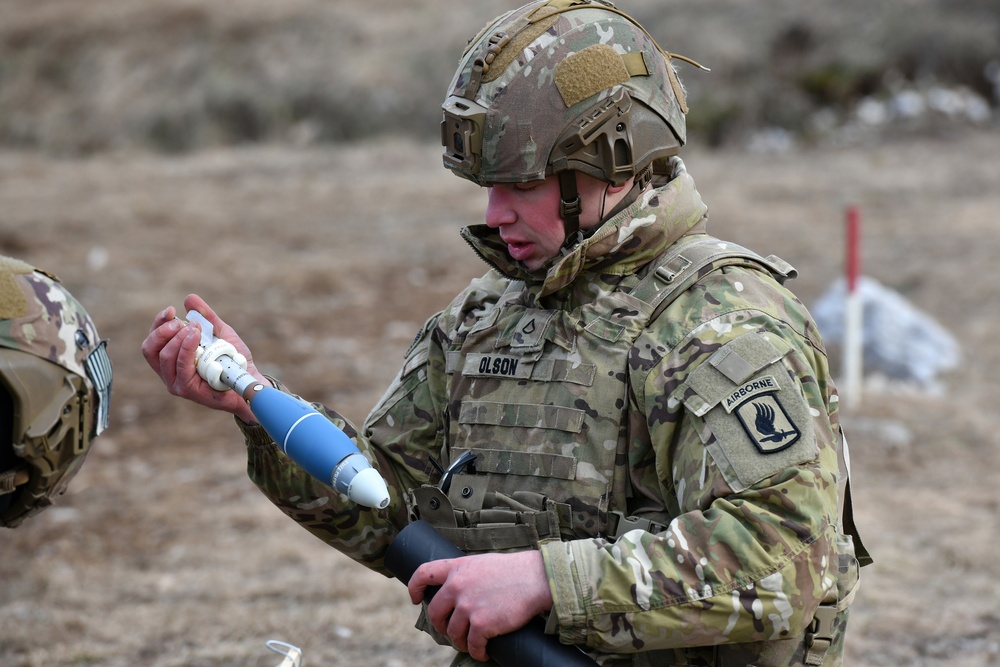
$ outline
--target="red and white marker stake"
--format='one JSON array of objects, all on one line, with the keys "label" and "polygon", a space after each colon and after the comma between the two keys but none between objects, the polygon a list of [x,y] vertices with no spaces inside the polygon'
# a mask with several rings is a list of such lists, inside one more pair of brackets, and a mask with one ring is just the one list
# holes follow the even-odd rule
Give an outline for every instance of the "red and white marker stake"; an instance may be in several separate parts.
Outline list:
[{"label": "red and white marker stake", "polygon": [[860,211],[856,205],[850,205],[846,210],[846,268],[847,290],[845,305],[845,329],[843,355],[844,391],[847,407],[852,408],[857,406],[861,400],[863,377],[863,312],[858,283],[861,271],[860,264]]}]

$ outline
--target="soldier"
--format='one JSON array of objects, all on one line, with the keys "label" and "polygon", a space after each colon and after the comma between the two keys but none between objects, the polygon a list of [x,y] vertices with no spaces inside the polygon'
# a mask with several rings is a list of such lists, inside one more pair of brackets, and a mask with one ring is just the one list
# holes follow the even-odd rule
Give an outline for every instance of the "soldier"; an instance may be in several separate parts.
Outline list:
[{"label": "soldier", "polygon": [[90,316],[56,277],[15,258],[0,256],[0,525],[12,528],[52,505],[54,497],[63,493],[82,465],[96,437],[107,427],[112,374],[105,341],[101,340]]},{"label": "soldier", "polygon": [[[453,666],[488,662],[487,641],[542,614],[562,642],[581,646],[602,665],[841,665],[848,608],[857,587],[859,560],[869,560],[854,535],[836,393],[819,333],[805,308],[781,283],[795,272],[785,262],[706,236],[706,207],[677,153],[685,141],[685,97],[673,61],[634,20],[604,1],[534,1],[491,22],[468,44],[443,106],[444,166],[489,190],[485,221],[461,232],[490,268],[420,330],[395,381],[359,429],[331,410],[318,406],[355,440],[389,482],[392,500],[382,513],[354,505],[307,475],[279,451],[238,396],[215,393],[194,371],[198,326],[182,326],[169,307],[155,318],[142,352],[173,394],[236,414],[248,445],[250,477],[279,508],[330,545],[383,574],[385,550],[397,532],[416,516],[427,521],[470,556],[423,564],[408,585],[415,604],[429,585],[441,586],[418,624],[459,651]],[[263,382],[244,343],[198,296],[190,295],[184,305],[203,312],[249,361],[248,370]]]}]

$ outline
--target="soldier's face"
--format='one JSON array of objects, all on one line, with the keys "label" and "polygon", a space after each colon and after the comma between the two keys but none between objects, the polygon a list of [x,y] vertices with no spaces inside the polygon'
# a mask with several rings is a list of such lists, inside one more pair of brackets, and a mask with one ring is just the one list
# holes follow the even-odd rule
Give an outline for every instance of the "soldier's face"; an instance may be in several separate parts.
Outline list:
[{"label": "soldier's face", "polygon": [[[488,226],[498,230],[510,256],[530,270],[536,270],[557,255],[565,239],[564,224],[559,214],[560,191],[557,177],[551,176],[544,180],[527,183],[499,184],[489,187],[485,221]],[[603,211],[612,208],[612,198],[620,193],[621,188],[610,188],[607,184],[582,174],[577,174],[577,182],[583,208],[580,218],[580,229],[588,230],[599,222]]]}]

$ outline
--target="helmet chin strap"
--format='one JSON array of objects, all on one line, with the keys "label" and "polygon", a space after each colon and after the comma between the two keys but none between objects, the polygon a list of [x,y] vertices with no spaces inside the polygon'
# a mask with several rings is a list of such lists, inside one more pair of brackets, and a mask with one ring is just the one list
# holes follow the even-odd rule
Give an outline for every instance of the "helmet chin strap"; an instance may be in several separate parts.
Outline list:
[{"label": "helmet chin strap", "polygon": [[576,172],[571,170],[559,172],[558,177],[560,188],[560,198],[559,213],[564,222],[564,232],[565,236],[563,248],[568,249],[581,241],[579,223],[579,218],[582,211],[582,203],[577,189]]},{"label": "helmet chin strap", "polygon": [[[580,229],[579,221],[582,210],[582,202],[578,191],[575,171],[567,170],[558,173],[560,189],[560,203],[559,208],[560,216],[564,222],[564,230],[565,238],[562,248],[564,254],[568,251],[585,237]],[[601,222],[623,210],[634,202],[651,181],[653,174],[653,168],[651,163],[635,176],[633,186],[625,196],[606,217],[602,215]]]}]

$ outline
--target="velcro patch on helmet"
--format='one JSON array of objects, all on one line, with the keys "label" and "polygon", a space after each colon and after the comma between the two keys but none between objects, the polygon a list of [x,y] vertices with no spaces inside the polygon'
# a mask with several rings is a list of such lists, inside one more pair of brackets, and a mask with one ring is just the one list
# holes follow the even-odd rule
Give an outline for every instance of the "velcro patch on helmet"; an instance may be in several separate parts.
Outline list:
[{"label": "velcro patch on helmet", "polygon": [[510,40],[496,56],[483,76],[482,83],[487,83],[499,77],[516,58],[521,54],[540,36],[556,23],[558,16],[551,16],[535,22],[526,23],[524,27],[511,36]]},{"label": "velcro patch on helmet", "polygon": [[20,260],[0,255],[0,319],[13,319],[23,316],[27,310],[27,300],[20,286],[14,276],[29,274],[34,271],[34,267]]},{"label": "velcro patch on helmet", "polygon": [[570,107],[600,92],[627,81],[630,77],[628,69],[620,56],[613,47],[605,44],[598,44],[587,47],[565,58],[556,68],[554,79],[557,88],[566,106]]}]

